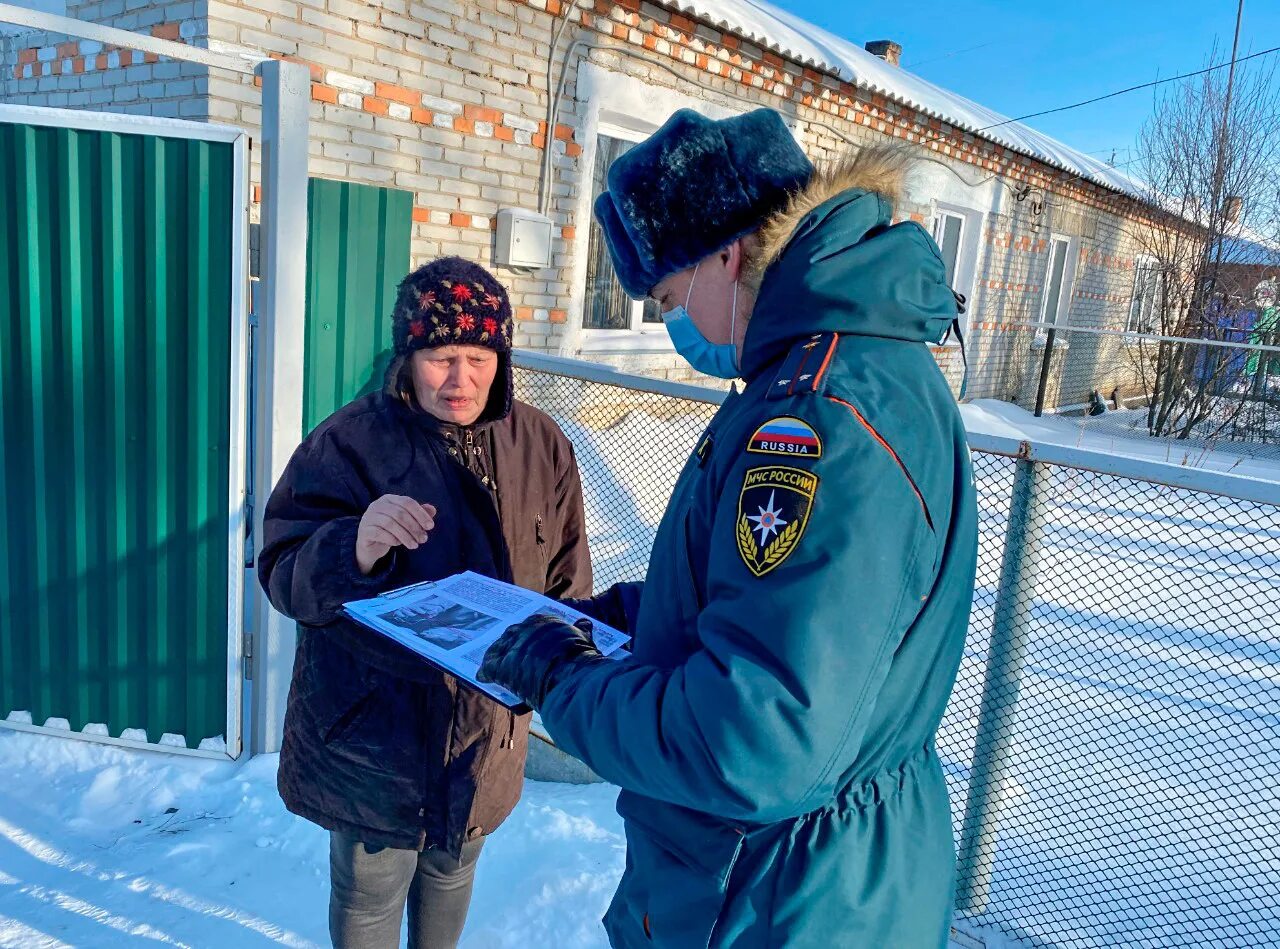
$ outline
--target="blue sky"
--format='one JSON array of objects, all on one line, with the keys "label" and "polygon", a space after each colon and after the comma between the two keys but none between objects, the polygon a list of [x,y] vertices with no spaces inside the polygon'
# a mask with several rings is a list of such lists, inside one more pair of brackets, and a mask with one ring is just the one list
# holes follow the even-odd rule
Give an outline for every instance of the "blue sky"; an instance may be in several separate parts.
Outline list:
[{"label": "blue sky", "polygon": [[[892,39],[904,45],[903,65],[925,78],[1012,117],[1064,105],[1150,80],[1202,68],[1216,37],[1224,55],[1229,55],[1237,0],[1108,0],[1077,0],[1064,4],[962,0],[900,0],[890,3],[863,4],[845,0],[772,0],[775,4],[860,44],[877,39]],[[1117,164],[1123,162],[1152,106],[1153,90],[1146,90],[1027,123],[1074,147],[1107,159],[1115,147]],[[1280,45],[1280,1],[1246,0],[1240,45],[1242,55]],[[1280,60],[1280,52],[1255,62]]]}]

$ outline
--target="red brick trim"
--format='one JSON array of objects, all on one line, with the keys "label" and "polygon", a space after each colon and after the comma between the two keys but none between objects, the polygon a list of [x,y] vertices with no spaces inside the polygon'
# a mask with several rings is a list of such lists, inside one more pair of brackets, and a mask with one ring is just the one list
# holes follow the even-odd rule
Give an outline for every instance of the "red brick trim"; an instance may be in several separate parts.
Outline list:
[{"label": "red brick trim", "polygon": [[[157,63],[161,57],[154,53],[147,53],[113,45],[69,40],[54,45],[24,48],[17,51],[17,61],[10,74],[14,80],[34,80],[46,75],[78,74],[109,69],[110,55],[118,54],[120,68],[141,63]],[[178,42],[186,42],[181,36],[181,22],[169,22],[153,25],[149,31],[152,37]],[[86,45],[92,52],[84,52]]]},{"label": "red brick trim", "polygon": [[[761,49],[755,57],[742,52],[751,41],[669,8],[664,23],[642,16],[632,2],[596,0],[593,16],[573,9],[568,13],[585,27],[702,72],[733,80],[748,88],[795,102],[822,115],[825,121],[839,120],[851,127],[862,126],[999,175],[1008,181],[1067,195],[1088,206],[1119,213],[1151,225],[1158,225],[1153,211],[1133,198],[1087,180],[1073,179],[1071,174],[914,110],[906,104],[852,85],[837,76],[785,58],[771,50]],[[533,8],[559,17],[559,9],[552,10],[551,0],[517,0]]]}]

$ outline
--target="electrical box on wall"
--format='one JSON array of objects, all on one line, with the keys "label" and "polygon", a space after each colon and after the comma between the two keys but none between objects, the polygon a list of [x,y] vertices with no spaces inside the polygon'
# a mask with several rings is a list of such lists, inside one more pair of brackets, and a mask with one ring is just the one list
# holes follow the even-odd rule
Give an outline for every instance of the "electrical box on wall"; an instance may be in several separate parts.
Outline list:
[{"label": "electrical box on wall", "polygon": [[500,267],[527,269],[541,269],[550,266],[552,246],[552,222],[549,217],[532,211],[518,208],[505,208],[497,211],[495,262]]}]

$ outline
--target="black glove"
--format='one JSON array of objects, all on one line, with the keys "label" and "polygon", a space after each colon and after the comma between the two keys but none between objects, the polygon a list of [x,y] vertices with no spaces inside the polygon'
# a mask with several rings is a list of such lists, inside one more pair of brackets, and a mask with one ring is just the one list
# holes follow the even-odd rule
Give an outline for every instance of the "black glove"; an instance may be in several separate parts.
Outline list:
[{"label": "black glove", "polygon": [[535,709],[540,707],[551,690],[574,668],[605,660],[590,637],[592,627],[589,620],[583,619],[571,626],[559,617],[546,614],[535,614],[508,628],[488,649],[477,675],[479,681],[500,685],[519,696]]}]

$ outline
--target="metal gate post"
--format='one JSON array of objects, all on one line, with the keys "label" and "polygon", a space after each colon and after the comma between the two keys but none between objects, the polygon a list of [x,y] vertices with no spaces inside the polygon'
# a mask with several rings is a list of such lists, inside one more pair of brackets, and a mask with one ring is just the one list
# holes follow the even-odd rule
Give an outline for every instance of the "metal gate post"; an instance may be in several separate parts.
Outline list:
[{"label": "metal gate post", "polygon": [[[302,427],[305,332],[305,296],[310,75],[307,66],[269,59],[256,69],[262,80],[262,131],[261,312],[258,319],[255,371],[254,551],[262,550],[262,520],[267,498],[301,439]],[[251,754],[278,752],[296,641],[296,625],[273,610],[257,584],[252,585],[256,596],[250,746]]]},{"label": "metal gate post", "polygon": [[1049,506],[1046,468],[1023,457],[1017,461],[984,686],[958,857],[957,910],[972,915],[983,913],[990,893],[998,841],[1000,812],[1009,795],[1008,774],[1012,758],[1012,737],[1035,598],[1035,582]]}]

